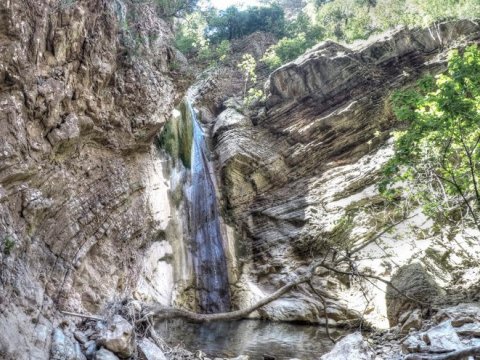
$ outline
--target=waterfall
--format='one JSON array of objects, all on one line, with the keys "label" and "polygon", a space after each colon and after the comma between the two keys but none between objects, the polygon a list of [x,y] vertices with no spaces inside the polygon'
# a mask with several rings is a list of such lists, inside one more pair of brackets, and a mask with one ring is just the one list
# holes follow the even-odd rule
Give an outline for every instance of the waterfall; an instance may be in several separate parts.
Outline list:
[{"label": "waterfall", "polygon": [[193,128],[193,134],[191,154],[191,174],[192,178],[190,215],[193,264],[195,269],[197,294],[200,311],[207,313],[225,312],[230,310],[230,295],[226,261],[220,224],[219,213],[214,183],[209,170],[206,141],[195,112],[187,98],[187,105]]}]

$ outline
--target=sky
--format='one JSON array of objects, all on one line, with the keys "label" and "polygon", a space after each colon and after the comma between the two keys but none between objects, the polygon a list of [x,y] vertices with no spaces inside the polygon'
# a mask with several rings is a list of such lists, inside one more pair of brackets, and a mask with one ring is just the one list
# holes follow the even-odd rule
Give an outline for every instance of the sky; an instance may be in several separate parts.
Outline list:
[{"label": "sky", "polygon": [[260,1],[256,0],[242,0],[244,1],[238,0],[210,0],[211,5],[216,8],[221,9],[225,9],[230,6],[235,5],[239,7],[243,7],[247,6],[258,5]]}]

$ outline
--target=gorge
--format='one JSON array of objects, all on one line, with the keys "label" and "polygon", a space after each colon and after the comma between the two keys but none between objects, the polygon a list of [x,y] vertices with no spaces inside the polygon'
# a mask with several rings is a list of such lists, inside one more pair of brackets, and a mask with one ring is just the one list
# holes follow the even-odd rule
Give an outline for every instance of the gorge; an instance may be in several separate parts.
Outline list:
[{"label": "gorge", "polygon": [[[422,26],[400,27],[350,45],[327,39],[272,71],[259,60],[278,39],[262,30],[232,40],[227,59],[202,68],[193,56],[188,59],[173,46],[174,21],[158,11],[156,2],[89,0],[5,0],[0,7],[0,359],[194,359],[240,357],[290,359],[439,359],[441,355],[480,347],[479,234],[460,205],[452,206],[445,219],[431,217],[418,200],[387,199],[379,190],[385,167],[396,151],[394,129],[406,130],[393,109],[392,97],[398,90],[415,88],[419,79],[445,73],[453,49],[461,51],[480,42],[479,22],[466,19],[451,19]],[[240,322],[212,322],[212,316],[243,311]],[[192,324],[169,314],[198,314],[204,323]],[[249,54],[254,61],[255,80],[241,65]],[[250,100],[247,87],[263,92]]]}]

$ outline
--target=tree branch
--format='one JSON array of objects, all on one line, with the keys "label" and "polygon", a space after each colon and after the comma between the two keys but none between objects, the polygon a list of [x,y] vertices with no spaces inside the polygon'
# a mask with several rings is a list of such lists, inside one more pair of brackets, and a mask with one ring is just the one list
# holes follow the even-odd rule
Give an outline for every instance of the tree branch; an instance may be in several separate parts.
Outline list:
[{"label": "tree branch", "polygon": [[477,347],[472,347],[451,352],[447,354],[436,355],[428,354],[411,354],[405,357],[405,360],[460,360],[472,355],[480,355],[480,346],[475,346]]}]

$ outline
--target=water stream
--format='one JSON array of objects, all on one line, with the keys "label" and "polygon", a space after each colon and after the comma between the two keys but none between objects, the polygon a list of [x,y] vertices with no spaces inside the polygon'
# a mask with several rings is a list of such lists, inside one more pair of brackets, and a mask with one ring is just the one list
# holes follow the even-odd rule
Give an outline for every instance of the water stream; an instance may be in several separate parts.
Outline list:
[{"label": "water stream", "polygon": [[192,105],[188,102],[188,109],[190,113],[193,129],[193,135],[191,155],[191,174],[192,178],[190,218],[191,224],[193,264],[195,269],[197,294],[200,311],[206,313],[226,312],[230,310],[230,295],[226,261],[220,224],[219,213],[215,188],[207,157],[207,148],[205,138]]}]

